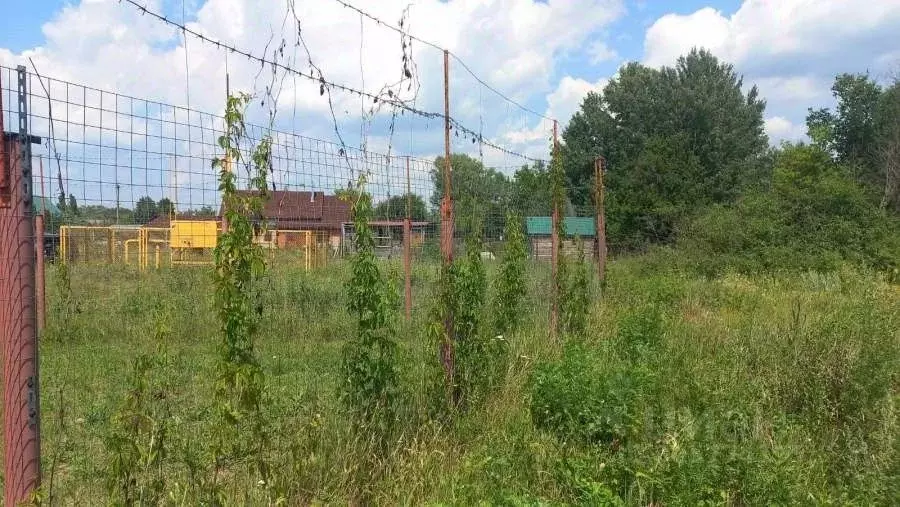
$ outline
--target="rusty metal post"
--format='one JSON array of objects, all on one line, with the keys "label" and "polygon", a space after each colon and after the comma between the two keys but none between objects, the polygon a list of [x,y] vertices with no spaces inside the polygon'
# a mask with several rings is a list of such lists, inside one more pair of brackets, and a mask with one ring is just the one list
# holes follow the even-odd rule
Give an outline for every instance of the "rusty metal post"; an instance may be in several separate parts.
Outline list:
[{"label": "rusty metal post", "polygon": [[[550,324],[550,334],[551,340],[555,341],[558,333],[559,311],[559,302],[560,296],[559,292],[558,269],[559,244],[560,240],[558,233],[559,215],[560,212],[554,188],[553,197],[553,203],[551,221],[551,282],[552,286]],[[551,163],[551,171],[556,170],[553,166],[558,163],[557,158],[559,156],[558,149],[558,123],[555,119],[553,122],[553,139]]]},{"label": "rusty metal post", "polygon": [[410,167],[410,158],[406,155],[406,178],[407,182],[406,217],[404,224],[404,265],[405,287],[405,313],[407,321],[411,320],[412,295],[411,292],[411,248],[412,232],[411,209]]},{"label": "rusty metal post", "polygon": [[4,505],[16,505],[28,501],[40,483],[40,446],[38,360],[35,302],[35,243],[32,203],[33,195],[31,165],[31,137],[28,133],[28,104],[27,75],[24,65],[17,68],[18,80],[18,134],[2,134],[4,156],[0,162],[0,169],[5,175],[2,179],[5,183],[0,205],[0,334],[3,350]]},{"label": "rusty metal post", "polygon": [[[445,113],[444,117],[445,129],[444,192],[441,203],[441,247],[443,263],[443,273],[445,277],[453,260],[453,233],[454,225],[452,191],[452,173],[450,137],[449,74],[449,52],[444,49],[444,97]],[[451,308],[447,307],[444,310],[444,338],[440,349],[441,359],[444,369],[449,402],[455,406],[456,402],[454,347],[453,341],[454,337],[454,317]],[[443,285],[451,282],[445,278],[442,281]]]},{"label": "rusty metal post", "polygon": [[35,269],[36,287],[36,315],[38,336],[44,330],[46,321],[46,295],[45,272],[44,237],[45,219],[43,211],[34,217],[35,223],[35,241],[36,263]]},{"label": "rusty metal post", "polygon": [[596,231],[595,257],[597,262],[598,276],[600,283],[605,282],[607,254],[605,218],[605,203],[603,175],[605,168],[605,159],[600,155],[595,162],[595,195],[596,217],[595,223]]}]

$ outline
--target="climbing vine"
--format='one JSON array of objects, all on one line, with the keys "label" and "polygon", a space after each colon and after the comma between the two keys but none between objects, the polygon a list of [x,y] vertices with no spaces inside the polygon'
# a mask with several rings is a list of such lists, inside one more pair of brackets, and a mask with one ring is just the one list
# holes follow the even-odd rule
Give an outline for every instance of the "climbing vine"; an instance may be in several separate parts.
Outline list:
[{"label": "climbing vine", "polygon": [[352,275],[347,285],[349,313],[356,319],[356,335],[344,346],[342,366],[345,381],[341,389],[341,398],[353,415],[357,428],[364,428],[382,437],[389,435],[394,422],[398,384],[398,373],[396,367],[396,344],[393,338],[393,327],[400,296],[379,268],[374,251],[374,237],[368,222],[372,213],[371,198],[368,193],[360,192],[352,207],[355,236],[355,253],[351,262]]},{"label": "climbing vine", "polygon": [[492,374],[491,367],[494,363],[491,342],[482,328],[482,318],[487,290],[487,275],[481,256],[482,249],[481,224],[475,219],[466,240],[466,256],[460,260],[453,281],[455,326],[457,347],[458,376],[457,385],[460,402],[465,406],[471,405],[491,382]]},{"label": "climbing vine", "polygon": [[590,267],[585,258],[584,241],[579,237],[575,237],[577,257],[568,270],[567,277],[562,279],[564,289],[561,300],[561,322],[566,335],[573,338],[583,338],[587,327],[587,318],[590,307]]},{"label": "climbing vine", "polygon": [[494,330],[495,335],[501,336],[516,329],[521,321],[522,305],[527,290],[526,285],[526,245],[520,217],[514,213],[508,212],[506,218],[504,236],[506,243],[504,254],[498,275],[494,283],[494,298],[492,302]]},{"label": "climbing vine", "polygon": [[[217,141],[225,156],[213,160],[212,166],[218,170],[219,189],[222,194],[224,229],[218,240],[214,255],[216,298],[221,334],[215,394],[220,422],[216,454],[216,477],[220,473],[227,459],[251,455],[256,457],[256,465],[263,481],[267,480],[268,470],[261,457],[265,438],[261,409],[264,381],[263,374],[254,351],[254,340],[263,308],[255,297],[254,284],[264,274],[266,267],[262,249],[254,240],[256,235],[264,232],[265,225],[258,220],[267,191],[267,179],[271,166],[271,139],[267,136],[251,149],[249,161],[244,159],[242,147],[246,136],[244,113],[251,97],[242,93],[228,97],[225,111],[226,131]],[[243,165],[247,171],[249,192],[239,192],[234,166]]]}]

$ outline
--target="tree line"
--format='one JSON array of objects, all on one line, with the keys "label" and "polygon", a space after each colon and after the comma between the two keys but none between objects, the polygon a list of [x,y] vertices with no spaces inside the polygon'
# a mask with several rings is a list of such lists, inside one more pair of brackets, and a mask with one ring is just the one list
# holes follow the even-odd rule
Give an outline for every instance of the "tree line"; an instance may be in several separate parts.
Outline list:
[{"label": "tree line", "polygon": [[[836,109],[810,109],[806,122],[810,143],[785,143],[773,148],[765,132],[764,115],[766,104],[755,85],[747,87],[732,65],[721,61],[708,51],[696,49],[678,59],[673,67],[651,68],[638,63],[626,64],[601,92],[589,92],[563,132],[561,155],[566,178],[565,214],[593,214],[594,160],[604,156],[608,242],[613,252],[634,252],[667,246],[732,260],[742,269],[770,268],[793,264],[800,268],[825,268],[847,259],[883,266],[898,266],[900,249],[898,217],[900,210],[900,78],[882,85],[866,74],[840,74],[831,88],[837,103]],[[457,230],[482,221],[486,233],[501,231],[506,209],[522,215],[550,215],[550,173],[541,165],[526,166],[510,177],[465,155],[451,155]],[[437,159],[431,176],[435,190],[429,203],[434,213],[443,193],[442,158]]]}]

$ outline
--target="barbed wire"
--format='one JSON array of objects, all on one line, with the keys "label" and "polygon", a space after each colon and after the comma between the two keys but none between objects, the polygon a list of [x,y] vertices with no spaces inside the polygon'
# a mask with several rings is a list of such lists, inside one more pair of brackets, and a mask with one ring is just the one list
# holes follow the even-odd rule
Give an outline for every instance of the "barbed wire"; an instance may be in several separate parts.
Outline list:
[{"label": "barbed wire", "polygon": [[[315,76],[274,60],[257,56],[248,51],[205,35],[148,8],[138,3],[134,0],[120,0],[132,5],[143,14],[148,15],[174,28],[192,36],[205,43],[214,45],[219,49],[240,55],[257,62],[264,66],[267,65],[304,78],[320,84],[320,95],[325,95],[327,88],[334,88],[341,91],[370,99],[374,103],[383,102],[409,113],[428,119],[439,119],[445,116],[441,113],[426,111],[412,106],[395,96],[392,90],[388,89],[384,94],[378,95],[346,85],[327,80],[322,76]],[[479,141],[483,144],[506,154],[534,162],[545,162],[546,160],[532,157],[505,147],[499,144],[483,138],[474,130],[467,127],[452,117],[448,118],[452,126],[465,135],[471,137],[473,143]]]},{"label": "barbed wire", "polygon": [[451,57],[456,61],[477,81],[483,86],[490,90],[503,99],[525,111],[534,115],[550,121],[554,121],[554,119],[543,114],[533,110],[509,97],[492,86],[481,78],[467,65],[463,59],[450,50],[441,47],[437,44],[413,35],[403,29],[402,24],[398,27],[371,14],[343,0],[334,0],[341,5],[354,11],[376,23],[410,38],[415,41],[426,45],[438,50],[442,51],[446,50]]}]

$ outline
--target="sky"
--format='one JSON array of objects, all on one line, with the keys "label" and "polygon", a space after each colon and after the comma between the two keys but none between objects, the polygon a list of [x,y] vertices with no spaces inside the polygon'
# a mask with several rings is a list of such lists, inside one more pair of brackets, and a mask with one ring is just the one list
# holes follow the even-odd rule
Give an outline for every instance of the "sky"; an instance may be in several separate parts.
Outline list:
[{"label": "sky", "polygon": [[[734,66],[747,87],[756,84],[767,101],[765,120],[771,144],[804,139],[806,109],[834,106],[829,86],[838,72],[866,72],[883,82],[900,70],[900,0],[850,0],[345,0],[351,4],[394,25],[402,18],[409,33],[452,51],[482,81],[504,95],[494,94],[452,58],[450,83],[451,115],[475,132],[513,152],[547,159],[552,117],[564,128],[588,91],[600,91],[625,62],[636,61],[652,66],[671,65],[692,47],[704,47]],[[181,32],[141,13],[125,0],[35,0],[5,9],[0,41],[0,65],[35,64],[40,74],[117,93],[213,113],[223,111],[226,67],[232,88],[260,95],[268,80],[255,78],[260,66],[189,36],[186,51]],[[291,77],[278,83],[277,128],[331,141],[336,140],[335,122],[346,144],[430,158],[443,151],[441,121],[408,118],[392,119],[389,108],[382,108],[368,122],[360,119],[369,101],[332,90],[334,119],[317,83]],[[402,54],[400,36],[332,0],[295,0],[301,32],[313,60],[329,80],[373,92],[397,80]],[[269,55],[282,38],[286,41],[284,61],[295,68],[308,69],[307,56],[296,45],[296,21],[287,15],[288,0],[137,0],[140,4],[218,40],[260,55],[270,40]],[[414,42],[415,86],[396,92],[426,112],[443,112],[441,52]],[[454,139],[454,148],[474,150],[489,164],[504,168],[520,165],[524,160],[507,153]],[[253,120],[264,121],[271,104],[251,113]]]}]

